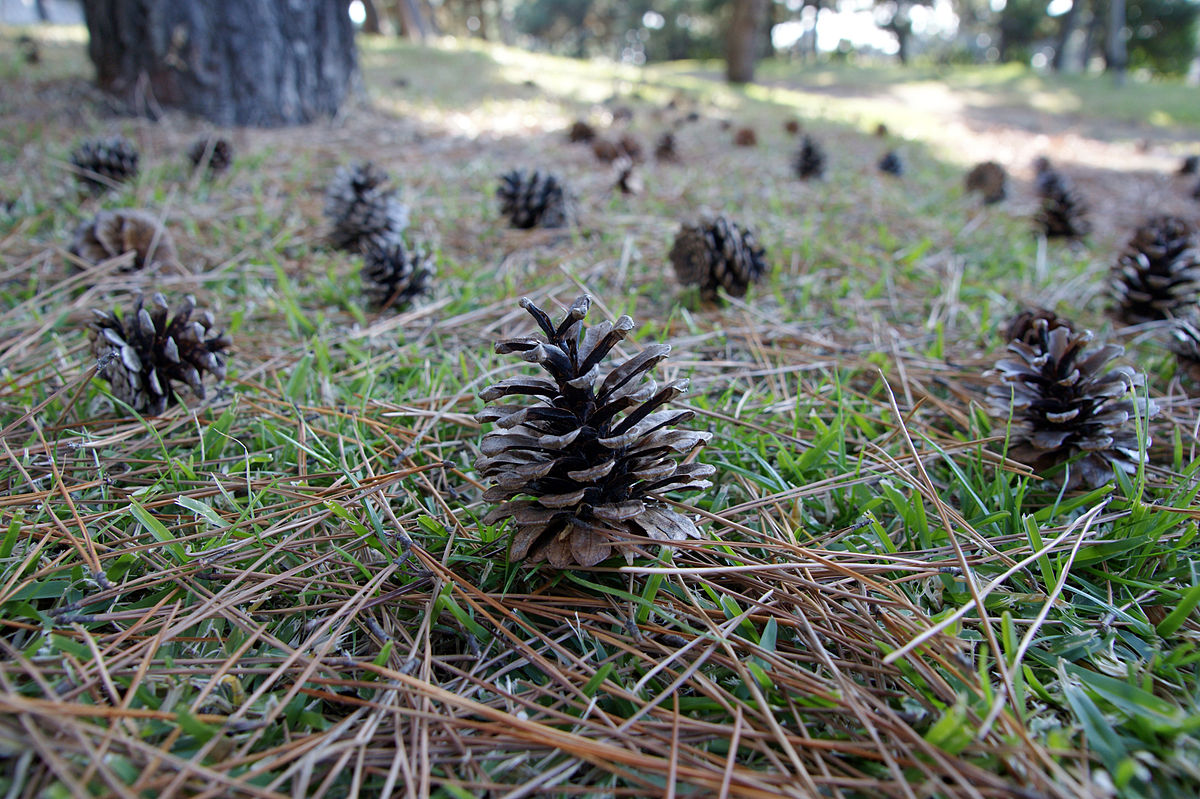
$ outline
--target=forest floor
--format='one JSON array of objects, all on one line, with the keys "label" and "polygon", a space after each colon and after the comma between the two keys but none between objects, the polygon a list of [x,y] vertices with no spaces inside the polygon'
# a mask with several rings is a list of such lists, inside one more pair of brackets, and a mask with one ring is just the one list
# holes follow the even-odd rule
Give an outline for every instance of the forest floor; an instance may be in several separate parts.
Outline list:
[{"label": "forest floor", "polygon": [[[1148,213],[1200,214],[1177,164],[1200,143],[1193,89],[1138,83],[1116,92],[1094,77],[1058,81],[1006,68],[935,71],[763,65],[761,85],[730,89],[712,64],[674,64],[644,70],[446,41],[429,48],[370,38],[360,42],[365,94],[336,120],[293,130],[223,130],[236,152],[231,173],[211,181],[190,172],[184,153],[211,125],[170,114],[155,122],[116,116],[93,88],[79,29],[43,30],[39,65],[24,64],[12,30],[0,28],[0,708],[0,788],[6,796],[291,796],[1170,797],[1200,792],[1200,553],[1196,525],[1197,402],[1155,324],[1123,329],[1107,316],[1109,270]],[[534,331],[517,299],[529,296],[556,318],[581,293],[594,298],[589,325],[629,313],[637,326],[617,355],[670,343],[655,380],[691,379],[683,404],[714,439],[694,457],[717,468],[711,489],[669,497],[697,519],[703,537],[635,560],[566,571],[507,559],[509,527],[482,523],[480,389],[533,367],[493,350],[497,339]],[[1004,456],[1006,422],[983,411],[1007,318],[1031,304],[1055,309],[1124,351],[1159,410],[1147,423],[1146,466],[1096,489],[1067,491]],[[109,310],[156,291],[209,308],[234,340],[228,380],[154,418],[116,403],[87,349],[90,308]],[[433,301],[412,309],[378,312],[363,304],[358,258],[328,247],[322,195],[338,167],[365,158],[389,170],[412,216],[406,238],[437,253]],[[677,285],[666,257],[677,230],[709,209],[753,229],[773,269],[746,297],[708,306]],[[112,261],[82,269],[66,253],[75,229],[103,208],[144,207],[164,221],[180,252],[178,265],[121,273]],[[577,195],[580,224],[568,231],[508,229],[494,198],[498,175],[520,166],[553,170]],[[1081,243],[1048,242],[1032,232],[1031,159],[1043,154],[1063,168],[1091,203],[1097,232]],[[675,133],[680,161],[642,164],[640,194],[614,192],[614,171],[565,136],[576,118],[652,146],[663,132]],[[142,152],[139,180],[98,198],[79,193],[67,161],[85,137],[125,134]],[[988,207],[962,189],[964,166],[990,157],[1014,176],[1008,201]],[[792,176],[793,118],[829,152],[823,181]],[[875,169],[888,149],[905,161],[900,179]],[[754,127],[757,145],[733,147],[736,128]]]}]

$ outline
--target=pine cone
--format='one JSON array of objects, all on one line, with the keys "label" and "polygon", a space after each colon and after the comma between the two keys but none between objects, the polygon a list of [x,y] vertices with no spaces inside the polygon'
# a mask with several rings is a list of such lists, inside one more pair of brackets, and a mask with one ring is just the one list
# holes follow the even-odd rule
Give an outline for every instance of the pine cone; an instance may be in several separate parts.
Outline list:
[{"label": "pine cone", "polygon": [[1177,173],[1185,176],[1190,175],[1194,175],[1200,172],[1200,155],[1193,154],[1185,157]]},{"label": "pine cone", "polygon": [[1182,319],[1174,321],[1169,331],[1167,346],[1176,356],[1178,366],[1190,380],[1193,385],[1200,385],[1200,331],[1191,319]]},{"label": "pine cone", "polygon": [[1195,307],[1200,287],[1200,237],[1193,226],[1182,218],[1164,215],[1150,218],[1135,232],[1112,273],[1111,290],[1115,303],[1114,314],[1128,325],[1185,315]]},{"label": "pine cone", "polygon": [[122,136],[114,136],[109,138],[84,141],[78,149],[73,152],[70,160],[78,180],[93,193],[98,194],[115,187],[122,182],[134,180],[138,174],[140,155],[132,142]]},{"label": "pine cone", "polygon": [[615,167],[617,175],[614,186],[617,190],[626,195],[639,194],[643,188],[643,181],[633,160],[627,157],[623,157],[616,162]]},{"label": "pine cone", "polygon": [[496,193],[501,203],[501,213],[509,218],[511,226],[523,229],[539,226],[545,228],[558,228],[567,226],[572,222],[574,215],[573,203],[569,194],[556,176],[537,170],[528,173],[524,170],[514,170],[501,177],[501,182]]},{"label": "pine cone", "polygon": [[568,131],[568,138],[571,143],[584,143],[589,142],[595,139],[597,135],[595,128],[583,120],[577,120],[571,126]]},{"label": "pine cone", "polygon": [[616,160],[621,154],[621,150],[619,146],[611,141],[603,138],[596,138],[592,143],[592,147],[593,153],[598,160],[604,163],[610,163]]},{"label": "pine cone", "polygon": [[801,146],[793,158],[793,168],[796,175],[801,179],[819,178],[824,175],[826,158],[825,153],[816,140],[809,136],[805,136],[802,141]]},{"label": "pine cone", "polygon": [[374,240],[367,246],[361,276],[369,304],[373,307],[384,309],[392,307],[400,309],[418,303],[432,294],[431,282],[436,272],[435,259],[422,248],[408,249],[399,236],[386,241]]},{"label": "pine cone", "polygon": [[785,131],[790,135],[798,135],[801,130],[801,125],[799,121],[795,119],[789,119],[785,121],[784,126]]},{"label": "pine cone", "polygon": [[994,369],[1001,382],[988,387],[988,411],[998,419],[1011,420],[1009,456],[1042,473],[1077,456],[1082,456],[1071,468],[1067,488],[1073,488],[1081,481],[1094,488],[1111,480],[1113,466],[1133,474],[1141,458],[1134,419],[1139,412],[1143,420],[1157,409],[1128,395],[1143,379],[1126,366],[1105,370],[1105,366],[1124,349],[1113,344],[1087,349],[1094,335],[1089,331],[1075,331],[1065,326],[1050,329],[1047,319],[1035,319],[1025,340],[1012,340],[1007,350],[1017,357],[999,360]]},{"label": "pine cone", "polygon": [[890,135],[890,132],[888,126],[881,122],[876,125],[874,131],[874,135],[878,138],[885,138]]},{"label": "pine cone", "polygon": [[1074,325],[1068,320],[1060,316],[1053,311],[1041,308],[1034,308],[1022,311],[1008,321],[1005,329],[1004,336],[1006,342],[1020,341],[1030,346],[1039,346],[1043,333],[1039,322],[1044,322],[1047,331],[1062,327],[1074,330]]},{"label": "pine cone", "polygon": [[102,210],[90,221],[77,228],[69,251],[83,260],[94,264],[114,258],[131,251],[135,253],[133,261],[122,267],[121,271],[141,270],[148,266],[178,263],[172,236],[156,217],[144,211],[132,209]]},{"label": "pine cone", "polygon": [[965,187],[967,192],[977,192],[981,194],[985,203],[992,204],[1002,201],[1007,195],[1007,173],[1003,166],[992,160],[975,165],[967,174],[965,180]]},{"label": "pine cone", "polygon": [[628,133],[624,133],[619,139],[618,146],[624,156],[636,163],[640,163],[644,161],[644,149],[642,144],[636,137]]},{"label": "pine cone", "polygon": [[1092,225],[1085,217],[1087,210],[1086,205],[1074,189],[1069,179],[1053,168],[1045,158],[1041,158],[1036,162],[1037,174],[1035,186],[1041,201],[1041,206],[1035,219],[1047,237],[1079,237],[1089,234]]},{"label": "pine cone", "polygon": [[92,354],[100,363],[98,373],[109,382],[113,395],[140,413],[157,416],[178,400],[173,387],[174,382],[186,383],[198,398],[204,398],[203,374],[208,371],[220,379],[225,378],[227,350],[232,343],[224,333],[213,333],[214,321],[210,313],[195,314],[195,300],[189,295],[172,318],[164,295],[154,294],[150,309],[143,307],[143,298],[139,295],[129,318],[93,309],[94,319],[89,330]]},{"label": "pine cone", "polygon": [[548,561],[554,568],[590,567],[608,558],[614,548],[629,561],[642,552],[644,538],[668,542],[700,537],[694,522],[656,498],[665,491],[694,491],[708,486],[713,467],[697,463],[677,463],[674,457],[706,444],[712,433],[669,429],[695,415],[689,410],[666,411],[660,408],[687,390],[687,380],[676,380],[660,388],[644,374],[668,355],[670,346],[653,344],[601,377],[600,362],[634,327],[628,316],[585,329],[582,323],[591,303],[585,295],[572,304],[565,319],[555,328],[549,317],[526,298],[520,304],[535,318],[545,337],[531,336],[501,341],[495,346],[498,354],[514,353],[543,367],[552,378],[521,376],[505,379],[480,393],[486,403],[517,394],[535,398],[534,404],[493,406],[476,415],[480,423],[495,422],[497,428],[485,435],[476,467],[482,477],[495,482],[484,494],[485,501],[500,502],[483,520],[486,525],[511,517],[515,527],[511,547],[512,560]]},{"label": "pine cone", "polygon": [[188,157],[194,169],[199,169],[206,164],[209,176],[215,176],[226,172],[232,164],[233,158],[233,149],[231,143],[224,137],[207,136],[202,137],[195,141],[189,150]]},{"label": "pine cone", "polygon": [[334,248],[359,252],[364,251],[371,239],[388,240],[400,234],[408,224],[408,209],[397,199],[395,189],[388,187],[389,175],[369,161],[338,169],[325,194],[324,213],[331,224],[329,242]]},{"label": "pine cone", "polygon": [[749,231],[721,216],[701,219],[696,225],[683,224],[668,255],[678,278],[682,285],[699,285],[702,298],[709,301],[717,301],[719,287],[734,297],[744,296],[750,284],[758,282],[770,268],[764,257],[764,250]]},{"label": "pine cone", "polygon": [[734,144],[739,147],[753,147],[757,145],[757,136],[755,130],[750,127],[744,127],[737,130],[734,137]]},{"label": "pine cone", "polygon": [[902,176],[904,171],[903,163],[899,155],[894,149],[886,153],[881,159],[878,164],[878,169],[882,172],[897,177]]},{"label": "pine cone", "polygon": [[655,157],[657,161],[675,163],[680,160],[676,147],[676,139],[673,133],[668,131],[663,133],[658,139],[655,146]]}]

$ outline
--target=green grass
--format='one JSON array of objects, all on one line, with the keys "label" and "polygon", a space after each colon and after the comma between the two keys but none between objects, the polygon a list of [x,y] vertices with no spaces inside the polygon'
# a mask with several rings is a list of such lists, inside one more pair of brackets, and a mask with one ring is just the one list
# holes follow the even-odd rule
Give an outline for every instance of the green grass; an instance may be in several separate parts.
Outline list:
[{"label": "green grass", "polygon": [[[1009,796],[1187,797],[1200,790],[1195,406],[1173,377],[1173,359],[1150,337],[1128,338],[1128,356],[1161,406],[1145,472],[1092,491],[1065,492],[1002,461],[1005,425],[982,412],[986,372],[1004,350],[998,331],[1022,302],[1043,301],[1110,338],[1100,285],[1128,219],[1076,248],[1052,242],[1040,257],[1021,183],[1007,206],[982,208],[961,192],[958,161],[915,110],[908,139],[875,140],[863,107],[810,89],[883,90],[936,80],[999,105],[1065,91],[1100,119],[1147,119],[1177,88],[1157,85],[1102,105],[1102,83],[1084,78],[1060,83],[1002,68],[910,73],[763,67],[768,86],[730,90],[699,64],[636,70],[470,44],[426,49],[375,39],[362,43],[369,100],[337,122],[290,131],[232,131],[236,166],[214,184],[189,179],[182,154],[206,125],[172,116],[162,124],[106,116],[88,93],[81,41],[67,36],[35,70],[16,63],[9,36],[0,37],[4,92],[0,179],[15,212],[0,218],[0,711],[5,795],[500,796],[511,790],[554,796]],[[583,290],[596,299],[589,322],[629,313],[639,325],[620,352],[663,341],[674,348],[655,379],[690,378],[695,425],[714,434],[698,458],[718,469],[710,490],[675,498],[696,508],[704,538],[635,562],[567,572],[507,561],[508,527],[481,523],[479,390],[526,367],[492,345],[533,328],[516,299],[531,296],[555,315]],[[127,306],[134,291],[193,294],[229,328],[235,345],[229,381],[155,419],[139,419],[112,401],[87,352],[87,308]],[[439,253],[435,302],[419,310],[379,315],[362,306],[355,259],[324,246],[320,196],[337,165],[368,156],[392,172],[413,212],[409,233]],[[747,299],[714,309],[677,287],[665,259],[678,224],[707,206],[753,226],[774,267]],[[101,208],[129,205],[160,212],[177,240],[183,271],[104,276],[73,271],[62,255],[75,227]],[[612,176],[562,133],[580,115],[603,125],[610,95],[636,109],[631,131],[648,142],[690,109],[703,119],[677,129],[683,164],[645,164],[646,192],[628,198],[610,192]],[[491,196],[499,173],[521,165],[551,167],[576,189],[582,209],[580,228],[563,237],[506,229]],[[138,184],[98,199],[79,198],[62,162],[81,137],[119,131],[138,141],[146,165]],[[791,178],[783,121],[799,113],[833,155],[827,179],[806,185]],[[1114,164],[1109,178],[1139,204],[1156,176],[1127,175]],[[898,145],[910,170],[900,182],[878,176],[873,163]],[[757,126],[759,147],[735,150],[720,120]]]}]

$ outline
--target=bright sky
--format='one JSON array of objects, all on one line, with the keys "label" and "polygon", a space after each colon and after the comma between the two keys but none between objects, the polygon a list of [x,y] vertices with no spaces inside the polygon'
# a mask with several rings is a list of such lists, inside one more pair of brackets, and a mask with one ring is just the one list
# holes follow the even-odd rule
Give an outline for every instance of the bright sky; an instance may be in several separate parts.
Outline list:
[{"label": "bright sky", "polygon": [[[816,32],[818,49],[824,52],[835,50],[842,39],[848,40],[855,47],[872,47],[888,54],[894,54],[898,48],[894,35],[877,27],[873,0],[837,0],[836,10],[823,10],[819,16]],[[949,0],[936,0],[931,8],[916,6],[911,9],[914,34],[922,35],[952,34],[957,30],[958,19]],[[805,7],[799,19],[776,25],[772,32],[773,44],[780,49],[790,47],[803,35],[812,30],[814,20],[817,16],[814,7]],[[799,5],[795,0],[789,0],[788,6]]]}]

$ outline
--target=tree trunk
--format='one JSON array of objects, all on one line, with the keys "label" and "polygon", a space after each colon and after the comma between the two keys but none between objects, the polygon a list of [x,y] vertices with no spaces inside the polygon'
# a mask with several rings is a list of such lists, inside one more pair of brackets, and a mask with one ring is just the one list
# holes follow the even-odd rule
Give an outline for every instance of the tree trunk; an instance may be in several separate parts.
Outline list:
[{"label": "tree trunk", "polygon": [[1108,35],[1106,53],[1106,70],[1113,74],[1114,83],[1118,86],[1124,85],[1127,62],[1127,54],[1124,33],[1126,18],[1125,0],[1109,0],[1109,10]]},{"label": "tree trunk", "polygon": [[1071,8],[1064,14],[1061,22],[1052,63],[1053,71],[1058,72],[1071,71],[1070,66],[1066,59],[1066,54],[1069,43],[1078,26],[1079,13],[1084,0],[1073,0]]},{"label": "tree trunk", "polygon": [[176,108],[223,125],[275,126],[308,123],[319,117],[335,114],[359,78],[353,31],[346,0],[206,0],[202,2],[177,2],[173,0],[84,0],[84,11],[89,34],[89,55],[96,69],[98,86],[126,103],[131,112],[154,117],[164,108]]},{"label": "tree trunk", "polygon": [[766,0],[734,0],[732,19],[730,25],[727,43],[727,79],[733,83],[746,83],[753,80],[758,41],[757,33],[765,18]]},{"label": "tree trunk", "polygon": [[397,0],[396,8],[401,20],[402,33],[408,38],[415,41],[423,41],[429,33],[429,24],[416,0]]},{"label": "tree trunk", "polygon": [[373,0],[361,0],[364,8],[365,16],[362,26],[362,32],[368,34],[379,35],[383,33],[380,15]]}]

